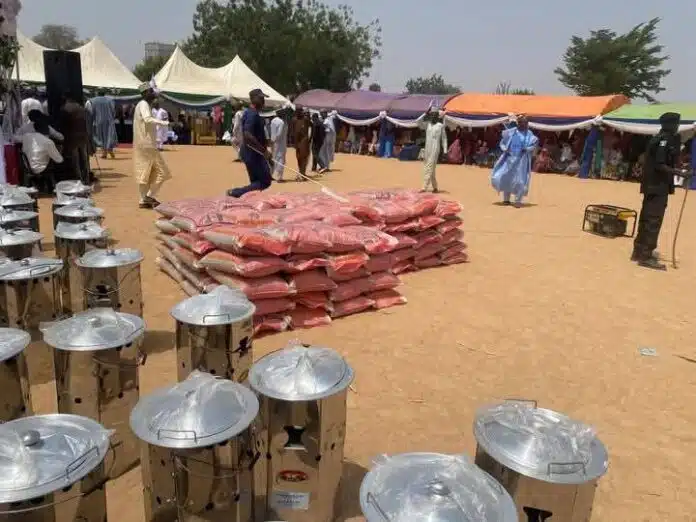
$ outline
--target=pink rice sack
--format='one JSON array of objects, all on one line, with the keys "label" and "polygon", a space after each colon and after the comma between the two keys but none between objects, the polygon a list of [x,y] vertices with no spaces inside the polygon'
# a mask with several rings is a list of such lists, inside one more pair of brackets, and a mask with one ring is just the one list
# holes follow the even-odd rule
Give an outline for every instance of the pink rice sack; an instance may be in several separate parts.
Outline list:
[{"label": "pink rice sack", "polygon": [[283,279],[275,275],[257,278],[243,278],[222,272],[209,269],[209,274],[217,281],[232,288],[239,288],[250,300],[255,301],[261,299],[283,298],[295,294],[294,288]]},{"label": "pink rice sack", "polygon": [[331,313],[331,317],[334,318],[342,317],[362,312],[371,308],[375,305],[374,300],[364,296],[360,296],[355,298],[335,303],[333,312]]},{"label": "pink rice sack", "polygon": [[301,329],[330,325],[331,323],[331,317],[323,310],[318,308],[312,309],[302,307],[298,307],[288,314],[291,320],[290,324],[292,328]]},{"label": "pink rice sack", "polygon": [[269,276],[287,269],[287,262],[280,257],[274,256],[247,257],[220,250],[214,250],[198,261],[199,265],[207,269],[211,269],[248,278],[255,278]]},{"label": "pink rice sack", "polygon": [[255,315],[260,316],[264,316],[289,311],[295,309],[295,302],[289,298],[272,298],[270,299],[260,299],[253,301],[256,308]]},{"label": "pink rice sack", "polygon": [[408,299],[392,288],[387,290],[382,290],[369,293],[365,296],[374,301],[373,307],[378,310],[394,306],[406,304]]},{"label": "pink rice sack", "polygon": [[333,290],[337,288],[336,283],[323,270],[318,269],[314,270],[311,270],[287,276],[290,285],[295,289],[298,294],[309,292],[324,292]]}]

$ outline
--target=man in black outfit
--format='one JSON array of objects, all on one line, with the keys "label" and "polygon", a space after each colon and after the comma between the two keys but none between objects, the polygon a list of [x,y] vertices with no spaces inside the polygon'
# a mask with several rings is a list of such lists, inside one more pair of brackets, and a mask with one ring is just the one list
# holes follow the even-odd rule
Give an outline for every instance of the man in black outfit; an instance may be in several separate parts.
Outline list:
[{"label": "man in black outfit", "polygon": [[317,171],[321,173],[325,172],[326,167],[323,163],[323,159],[321,156],[321,151],[325,138],[326,133],[323,121],[317,113],[312,114],[311,124],[312,134],[311,139],[312,161],[312,171]]},{"label": "man in black outfit", "polygon": [[634,242],[634,247],[631,260],[637,262],[640,266],[660,270],[666,270],[665,265],[660,262],[655,252],[661,227],[668,202],[668,195],[675,193],[674,176],[689,178],[690,174],[675,167],[679,157],[681,143],[678,131],[681,116],[677,113],[665,113],[660,118],[661,129],[659,133],[650,139],[646,149],[641,186],[641,191],[643,199],[638,226],[638,232]]}]

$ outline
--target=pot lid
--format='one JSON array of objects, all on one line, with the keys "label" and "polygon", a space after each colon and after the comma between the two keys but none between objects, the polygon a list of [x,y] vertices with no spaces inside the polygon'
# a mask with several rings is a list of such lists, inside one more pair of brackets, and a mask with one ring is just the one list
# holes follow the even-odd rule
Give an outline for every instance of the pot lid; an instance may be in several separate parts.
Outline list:
[{"label": "pot lid", "polygon": [[80,181],[66,180],[57,183],[55,187],[55,193],[74,194],[91,193],[92,189],[92,186],[86,185]]},{"label": "pot lid", "polygon": [[24,221],[36,218],[39,214],[36,212],[25,210],[18,210],[6,209],[0,206],[0,225],[20,221]]},{"label": "pot lid", "polygon": [[295,342],[284,349],[273,352],[258,360],[251,368],[249,374],[249,384],[257,392],[269,398],[287,401],[306,401],[317,400],[340,393],[350,385],[354,376],[354,372],[341,355],[328,348],[305,345]]},{"label": "pot lid", "polygon": [[81,205],[94,205],[94,201],[90,198],[79,197],[68,194],[61,193],[57,193],[54,199],[53,204],[57,206],[74,205],[72,204]]},{"label": "pot lid", "polygon": [[107,236],[107,230],[96,222],[74,223],[59,222],[56,227],[55,234],[58,238],[73,240],[90,240],[104,238]]},{"label": "pot lid", "polygon": [[50,414],[17,419],[0,425],[0,503],[19,502],[43,496],[59,490],[75,483],[96,468],[103,460],[108,450],[110,433],[102,425],[91,419],[75,415],[63,414]]},{"label": "pot lid", "polygon": [[34,199],[26,192],[15,187],[8,188],[7,186],[0,196],[0,206],[8,206],[32,204],[34,203]]},{"label": "pot lid", "polygon": [[20,260],[3,260],[0,264],[0,280],[6,281],[29,280],[48,276],[59,272],[63,267],[63,261],[59,259],[48,258],[44,257],[31,257]]},{"label": "pot lid", "polygon": [[223,379],[198,371],[193,371],[187,379],[173,386],[160,389],[140,399],[131,413],[130,424],[132,431],[143,441],[160,447],[185,449],[205,447],[231,439],[249,427],[259,410],[259,403],[254,393],[243,385],[227,379]]},{"label": "pot lid", "polygon": [[256,309],[243,292],[221,285],[206,294],[196,295],[186,299],[172,308],[170,314],[179,322],[201,326],[208,326],[230,324],[246,320],[252,317]]},{"label": "pot lid", "polygon": [[38,189],[34,187],[30,186],[31,187],[23,186],[17,186],[17,189],[21,191],[31,195],[36,194],[38,193]]},{"label": "pot lid", "polygon": [[104,212],[102,209],[90,205],[78,204],[68,204],[60,207],[55,210],[55,214],[62,217],[87,218],[95,218],[103,216]]},{"label": "pot lid", "polygon": [[28,229],[11,229],[11,230],[0,228],[0,246],[13,246],[29,244],[40,242],[44,237],[41,233]]},{"label": "pot lid", "polygon": [[130,248],[120,248],[116,249],[98,249],[92,250],[86,253],[75,261],[77,265],[84,268],[102,268],[121,267],[139,263],[143,260],[144,256],[142,252],[138,250]]},{"label": "pot lid", "polygon": [[473,464],[464,455],[448,455],[433,453],[406,453],[382,458],[366,475],[360,487],[360,501],[362,512],[368,522],[412,522],[417,521],[440,522],[517,522],[518,518],[515,504],[509,494],[489,475]]},{"label": "pot lid", "polygon": [[608,469],[608,456],[605,447],[597,437],[593,428],[554,411],[537,407],[533,402],[509,401],[478,410],[474,425],[474,434],[479,445],[493,458],[501,464],[523,475],[551,483],[580,484],[602,476]]},{"label": "pot lid", "polygon": [[145,323],[140,317],[130,314],[117,312],[109,308],[96,308],[78,313],[64,320],[41,325],[45,343],[57,349],[71,351],[96,351],[115,348],[129,344],[142,335],[145,329]]},{"label": "pot lid", "polygon": [[12,328],[0,328],[0,362],[5,361],[15,356],[23,351],[31,341],[31,335],[23,330]]}]

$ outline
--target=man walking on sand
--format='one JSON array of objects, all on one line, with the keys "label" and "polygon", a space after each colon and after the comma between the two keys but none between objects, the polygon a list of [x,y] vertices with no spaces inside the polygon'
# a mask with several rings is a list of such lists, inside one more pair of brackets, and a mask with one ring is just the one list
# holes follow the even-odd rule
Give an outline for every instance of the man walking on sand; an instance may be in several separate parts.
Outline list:
[{"label": "man walking on sand", "polygon": [[142,99],[135,107],[133,119],[133,151],[134,171],[139,191],[139,208],[144,209],[150,209],[160,204],[156,197],[164,182],[172,176],[157,145],[157,125],[168,125],[168,122],[152,117],[152,104],[156,97],[153,87],[148,83],[142,83],[139,88]]},{"label": "man walking on sand", "polygon": [[425,127],[426,139],[424,153],[423,185],[422,192],[427,192],[431,187],[434,194],[439,191],[436,175],[436,168],[440,157],[443,152],[447,150],[447,138],[444,125],[442,121],[445,112],[432,109],[425,116],[425,120],[428,122]]}]

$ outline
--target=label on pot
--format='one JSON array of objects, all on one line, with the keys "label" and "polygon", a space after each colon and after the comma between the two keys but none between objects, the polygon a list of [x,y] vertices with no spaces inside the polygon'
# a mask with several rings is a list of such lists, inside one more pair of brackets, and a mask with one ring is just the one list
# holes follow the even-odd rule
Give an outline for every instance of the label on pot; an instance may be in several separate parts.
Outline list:
[{"label": "label on pot", "polygon": [[305,511],[309,509],[310,497],[310,493],[306,492],[296,492],[273,490],[271,496],[271,505],[273,509],[282,509],[301,510]]}]

